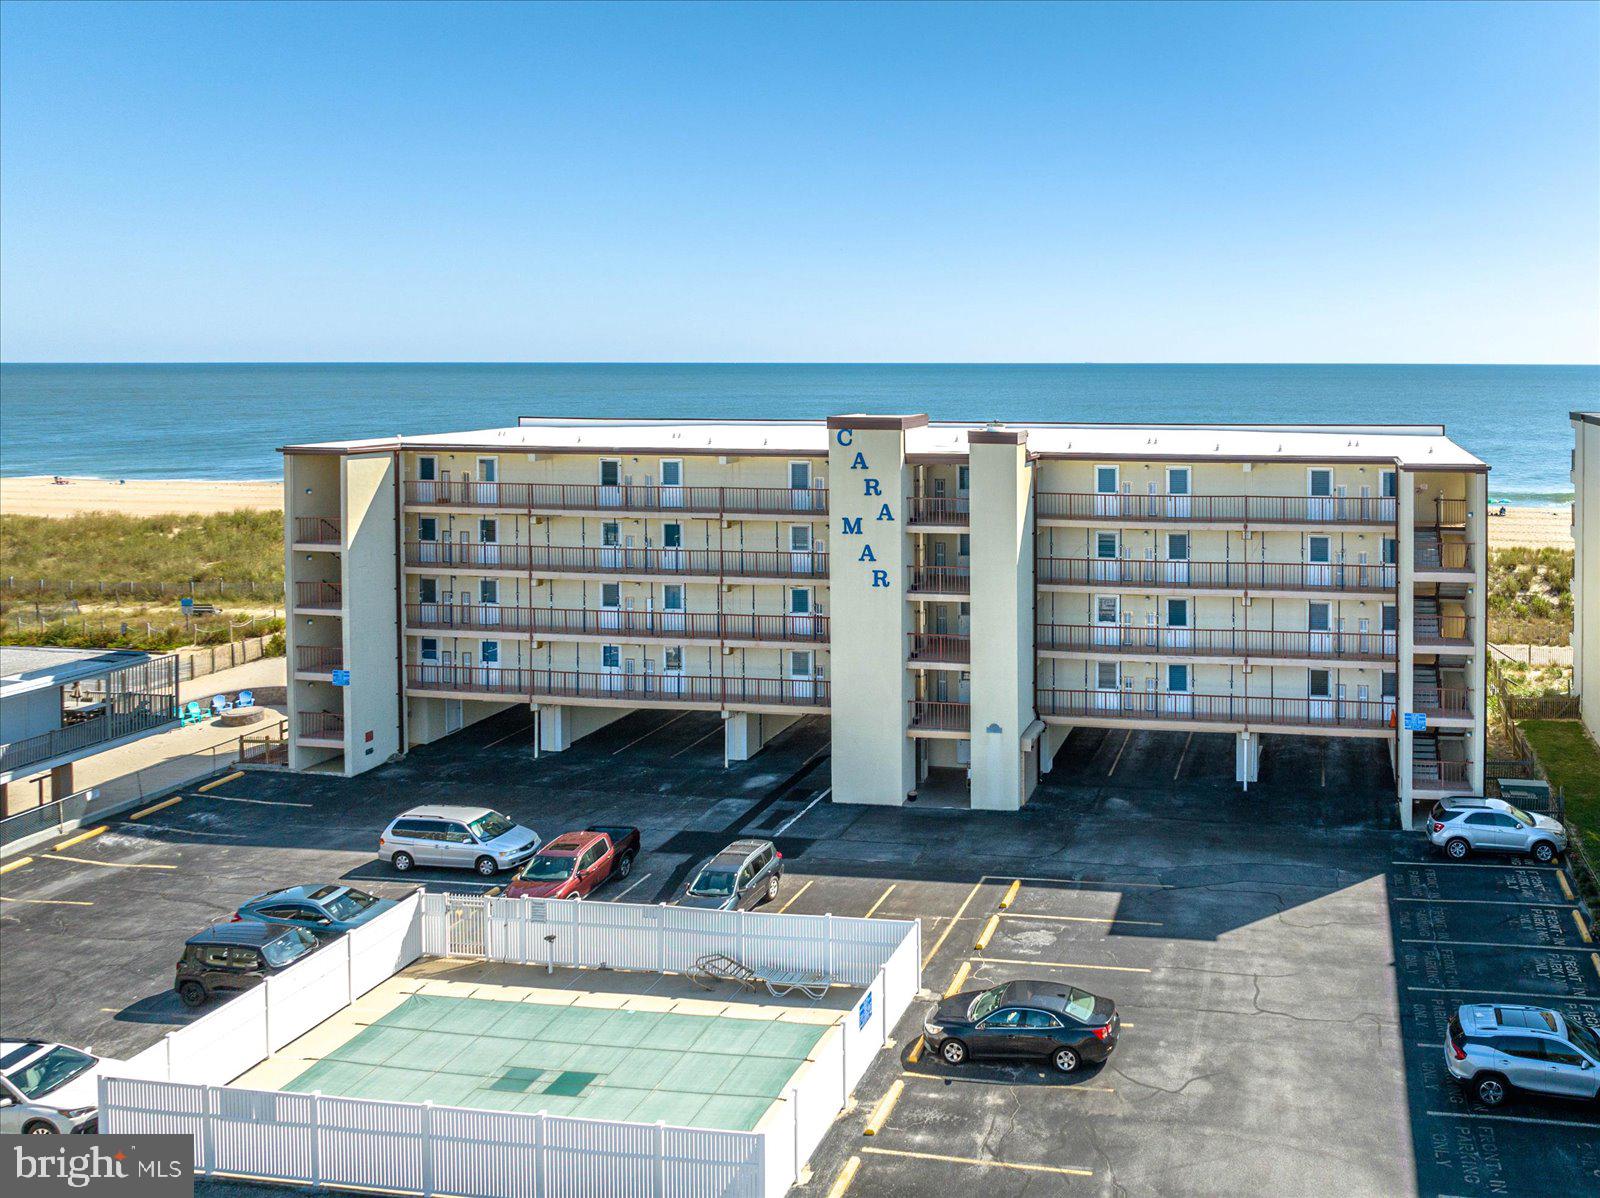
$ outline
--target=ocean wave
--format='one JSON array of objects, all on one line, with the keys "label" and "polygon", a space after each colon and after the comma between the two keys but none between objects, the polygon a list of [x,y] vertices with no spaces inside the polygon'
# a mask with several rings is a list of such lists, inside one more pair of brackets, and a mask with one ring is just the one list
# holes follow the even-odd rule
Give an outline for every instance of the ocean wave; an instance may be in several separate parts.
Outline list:
[{"label": "ocean wave", "polygon": [[1557,492],[1541,491],[1525,491],[1508,489],[1491,491],[1488,501],[1490,505],[1529,506],[1572,503],[1576,494],[1571,490]]}]

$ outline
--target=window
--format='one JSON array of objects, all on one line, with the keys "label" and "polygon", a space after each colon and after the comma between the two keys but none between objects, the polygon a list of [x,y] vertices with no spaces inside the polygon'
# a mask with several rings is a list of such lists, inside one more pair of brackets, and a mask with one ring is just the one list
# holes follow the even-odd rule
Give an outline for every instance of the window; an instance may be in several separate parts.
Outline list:
[{"label": "window", "polygon": [[497,520],[492,518],[483,518],[478,521],[478,538],[481,543],[492,544],[497,542]]},{"label": "window", "polygon": [[229,964],[229,956],[227,946],[217,945],[205,945],[200,948],[200,964],[206,968],[221,969],[227,968]]},{"label": "window", "polygon": [[601,459],[599,463],[599,482],[602,487],[615,487],[620,485],[621,480],[620,465],[620,459]]},{"label": "window", "polygon": [[1097,661],[1095,665],[1095,679],[1096,688],[1102,690],[1116,690],[1119,685],[1120,664],[1115,662]]},{"label": "window", "polygon": [[606,582],[601,584],[601,593],[600,606],[605,609],[620,609],[620,583],[614,583]]},{"label": "window", "polygon": [[498,584],[498,579],[482,579],[479,583],[479,603],[487,605],[495,605],[499,603]]},{"label": "window", "polygon": [[660,463],[660,477],[661,485],[674,487],[682,485],[682,461],[678,459],[663,459]]},{"label": "window", "polygon": [[1308,606],[1308,629],[1313,632],[1327,632],[1331,630],[1331,605],[1326,602],[1310,602]]},{"label": "window", "polygon": [[957,536],[958,544],[958,557],[967,559],[970,555],[970,534],[962,533]]},{"label": "window", "polygon": [[1307,540],[1307,561],[1313,564],[1328,564],[1331,560],[1331,539],[1326,536],[1309,536]]},{"label": "window", "polygon": [[1534,1037],[1512,1036],[1495,1037],[1491,1042],[1494,1048],[1505,1054],[1522,1059],[1539,1060],[1544,1058],[1543,1044],[1540,1039]]},{"label": "window", "polygon": [[[474,838],[465,825],[454,822],[448,822],[443,825],[444,830],[439,838],[448,843],[466,844],[474,842]],[[485,836],[486,840],[492,838]]]},{"label": "window", "polygon": [[1382,497],[1388,499],[1397,498],[1397,473],[1391,469],[1380,472],[1380,480],[1381,484],[1380,491]]},{"label": "window", "polygon": [[[260,967],[260,957],[255,949],[247,947],[233,947],[228,950],[226,968],[235,971],[247,971]],[[284,963],[293,958],[285,955]]]},{"label": "window", "polygon": [[1323,669],[1311,669],[1309,673],[1309,683],[1308,690],[1311,698],[1330,698],[1332,694],[1331,672]]},{"label": "window", "polygon": [[1035,1010],[1026,1010],[1021,1013],[1022,1016],[1020,1026],[1029,1029],[1055,1029],[1063,1026],[1059,1020],[1047,1012]]},{"label": "window", "polygon": [[1313,497],[1330,497],[1333,492],[1333,473],[1331,469],[1321,468],[1314,468],[1308,471],[1308,494]]},{"label": "window", "polygon": [[683,544],[682,527],[681,523],[675,522],[671,522],[663,524],[663,547],[671,549],[681,548]]},{"label": "window", "polygon": [[1382,630],[1387,633],[1397,631],[1397,607],[1393,604],[1384,604],[1382,610]]},{"label": "window", "polygon": [[1544,1040],[1543,1045],[1545,1059],[1554,1063],[1574,1067],[1581,1067],[1585,1059],[1577,1050],[1566,1044],[1555,1040]]},{"label": "window", "polygon": [[801,461],[791,461],[789,465],[789,488],[797,490],[808,489],[811,484],[811,467],[809,462]]},{"label": "window", "polygon": [[1023,1011],[1016,1009],[1007,1009],[995,1013],[982,1022],[982,1027],[986,1029],[1008,1029],[1020,1026],[1023,1015]]},{"label": "window", "polygon": [[1398,563],[1398,539],[1385,536],[1382,540],[1382,563],[1386,565],[1393,565]]},{"label": "window", "polygon": [[25,1099],[33,1100],[48,1094],[90,1069],[95,1063],[95,1058],[72,1048],[58,1045],[5,1075],[7,1081],[20,1092]]},{"label": "window", "polygon": [[957,477],[958,493],[964,494],[969,491],[970,469],[968,465],[959,465],[957,471]]},{"label": "window", "polygon": [[813,668],[813,653],[809,650],[790,650],[789,655],[789,677],[798,679],[811,677]]},{"label": "window", "polygon": [[1176,561],[1187,561],[1189,557],[1189,533],[1168,533],[1167,538],[1167,555],[1169,560]]},{"label": "window", "polygon": [[613,521],[602,522],[602,543],[604,547],[614,548],[620,546],[620,525]]},{"label": "window", "polygon": [[[260,951],[260,955],[265,957],[267,964],[274,967],[281,967],[304,955],[316,946],[317,941],[311,933],[303,929],[295,928],[265,945]],[[249,951],[253,968],[257,958],[256,950]]]},{"label": "window", "polygon": [[1188,664],[1168,664],[1167,669],[1167,688],[1169,692],[1179,694],[1187,693],[1189,688]]},{"label": "window", "polygon": [[417,479],[424,481],[433,481],[437,479],[437,459],[432,456],[422,456],[417,459]]},{"label": "window", "polygon": [[578,870],[586,870],[592,867],[604,854],[604,845],[597,844],[592,846],[584,852],[578,862]]},{"label": "window", "polygon": [[620,647],[616,645],[604,645],[601,650],[602,668],[612,670],[620,668]]},{"label": "window", "polygon": [[1488,827],[1496,826],[1496,821],[1493,813],[1487,812],[1479,812],[1468,815],[1463,822],[1468,825]]},{"label": "window", "polygon": [[478,480],[482,482],[494,482],[498,481],[497,459],[490,457],[479,457],[477,460]]},{"label": "window", "polygon": [[437,638],[425,637],[420,639],[420,658],[425,663],[433,663],[438,661],[439,647]]},{"label": "window", "polygon": [[1118,557],[1118,534],[1114,532],[1096,532],[1095,537],[1095,556],[1099,559],[1114,559]]},{"label": "window", "polygon": [[419,602],[425,604],[436,603],[438,594],[437,579],[430,577],[421,577],[418,581],[418,592]]},{"label": "window", "polygon": [[798,524],[790,526],[789,535],[789,547],[792,552],[809,552],[812,546],[811,525]]},{"label": "window", "polygon": [[482,642],[480,654],[481,664],[487,667],[491,666],[496,667],[500,664],[500,646],[497,641],[487,640]]},{"label": "window", "polygon": [[684,588],[682,584],[665,584],[663,588],[663,598],[662,605],[664,610],[682,612],[685,606],[684,595]]},{"label": "window", "polygon": [[812,596],[809,588],[797,587],[789,589],[789,615],[810,615]]},{"label": "window", "polygon": [[681,672],[683,668],[683,649],[678,645],[664,649],[664,671],[676,673]]},{"label": "window", "polygon": [[1166,603],[1167,613],[1167,623],[1169,627],[1179,628],[1188,627],[1188,599],[1168,599]]},{"label": "window", "polygon": [[1397,697],[1397,674],[1391,671],[1387,671],[1382,674],[1381,695],[1387,699],[1393,699]]},{"label": "window", "polygon": [[418,518],[418,539],[425,542],[437,541],[438,537],[438,523],[436,517],[427,516]]},{"label": "window", "polygon": [[1097,466],[1095,472],[1096,492],[1100,494],[1115,494],[1118,489],[1119,472],[1117,466]]},{"label": "window", "polygon": [[1190,467],[1168,467],[1167,472],[1167,490],[1169,495],[1180,496],[1186,496],[1190,494]]},{"label": "window", "polygon": [[1096,595],[1095,600],[1095,622],[1099,624],[1116,624],[1119,618],[1119,610],[1120,602],[1118,596]]}]

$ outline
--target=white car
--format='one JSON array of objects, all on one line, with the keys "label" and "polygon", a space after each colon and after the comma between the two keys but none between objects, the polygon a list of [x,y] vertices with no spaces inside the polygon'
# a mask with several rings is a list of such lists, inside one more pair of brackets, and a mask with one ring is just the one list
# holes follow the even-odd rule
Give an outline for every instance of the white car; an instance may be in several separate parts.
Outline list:
[{"label": "white car", "polygon": [[91,1053],[51,1042],[0,1040],[0,1132],[32,1134],[93,1133],[98,1130],[98,1080],[103,1064],[121,1065],[121,1061],[96,1057]]}]

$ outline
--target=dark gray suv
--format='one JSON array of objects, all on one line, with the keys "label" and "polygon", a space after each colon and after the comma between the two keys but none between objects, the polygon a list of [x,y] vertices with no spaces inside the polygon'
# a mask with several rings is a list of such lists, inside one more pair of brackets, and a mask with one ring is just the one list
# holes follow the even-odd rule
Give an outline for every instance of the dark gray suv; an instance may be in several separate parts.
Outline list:
[{"label": "dark gray suv", "polygon": [[762,903],[774,900],[779,894],[783,869],[782,855],[770,841],[748,839],[737,841],[700,864],[675,902],[678,906],[725,910],[750,909]]}]

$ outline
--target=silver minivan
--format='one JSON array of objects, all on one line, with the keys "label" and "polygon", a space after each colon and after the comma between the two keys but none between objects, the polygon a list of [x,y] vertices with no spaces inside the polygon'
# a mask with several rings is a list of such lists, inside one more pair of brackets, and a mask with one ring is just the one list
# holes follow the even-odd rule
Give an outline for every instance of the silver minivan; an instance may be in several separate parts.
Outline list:
[{"label": "silver minivan", "polygon": [[401,873],[410,870],[414,865],[472,869],[485,877],[519,867],[535,854],[541,844],[538,834],[490,808],[458,806],[424,806],[411,809],[392,821],[379,838],[379,855]]}]

